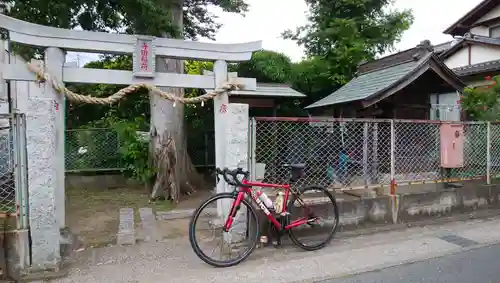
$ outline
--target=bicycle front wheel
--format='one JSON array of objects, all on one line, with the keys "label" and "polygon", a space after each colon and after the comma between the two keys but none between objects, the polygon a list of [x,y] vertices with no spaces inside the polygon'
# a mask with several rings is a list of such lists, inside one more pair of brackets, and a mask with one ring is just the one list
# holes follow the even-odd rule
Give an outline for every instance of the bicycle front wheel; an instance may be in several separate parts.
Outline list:
[{"label": "bicycle front wheel", "polygon": [[227,267],[236,265],[248,257],[255,248],[259,237],[259,225],[256,211],[254,207],[244,198],[240,204],[238,211],[228,232],[223,231],[224,224],[227,218],[222,215],[228,215],[230,209],[232,204],[236,199],[236,195],[229,193],[220,193],[211,197],[203,203],[194,213],[189,225],[189,240],[195,254],[201,259],[212,266],[219,267]]},{"label": "bicycle front wheel", "polygon": [[334,196],[324,187],[314,186],[301,188],[298,195],[294,195],[288,204],[288,208],[290,223],[296,220],[305,218],[311,221],[307,223],[293,228],[288,231],[291,239],[295,244],[305,250],[309,251],[321,249],[329,243],[333,237],[339,224],[339,213],[337,203]]}]

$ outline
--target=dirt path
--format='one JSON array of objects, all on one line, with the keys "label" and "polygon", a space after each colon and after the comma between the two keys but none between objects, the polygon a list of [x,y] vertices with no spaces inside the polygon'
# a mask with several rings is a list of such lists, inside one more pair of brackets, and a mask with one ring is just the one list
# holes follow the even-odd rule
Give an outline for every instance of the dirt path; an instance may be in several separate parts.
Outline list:
[{"label": "dirt path", "polygon": [[[149,203],[148,195],[144,190],[127,188],[105,189],[92,188],[84,189],[77,189],[68,187],[66,192],[67,198],[67,223],[72,233],[80,237],[85,246],[96,247],[110,245],[116,243],[119,221],[119,212],[120,208],[133,208],[135,212],[135,220],[136,228],[140,230],[141,226],[138,210],[143,207],[151,207],[155,212],[162,211],[169,211],[173,209],[188,209],[195,208],[204,200],[210,196],[211,192],[206,190],[197,192],[190,196],[184,196],[179,203],[175,205],[168,201],[164,201],[155,203]],[[187,231],[188,219],[177,219],[179,220],[158,221],[159,228],[164,238],[172,238],[187,235]]]}]

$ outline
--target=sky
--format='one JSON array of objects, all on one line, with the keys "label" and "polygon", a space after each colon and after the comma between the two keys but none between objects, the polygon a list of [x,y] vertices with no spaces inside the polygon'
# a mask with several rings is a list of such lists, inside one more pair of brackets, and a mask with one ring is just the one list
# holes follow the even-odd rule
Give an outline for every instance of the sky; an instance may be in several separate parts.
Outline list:
[{"label": "sky", "polygon": [[[281,39],[281,33],[287,29],[293,29],[307,23],[307,7],[304,0],[245,0],[250,6],[250,11],[244,16],[223,12],[217,9],[213,9],[214,13],[219,16],[219,21],[223,26],[216,35],[216,42],[221,43],[237,43],[262,40],[264,49],[281,52],[289,56],[294,62],[300,61],[303,56],[303,49],[297,45],[294,41]],[[451,40],[451,36],[442,33],[445,29],[478,4],[482,0],[396,0],[393,9],[412,9],[415,19],[413,25],[405,32],[401,41],[395,45],[397,50],[403,50],[414,47],[421,41],[427,39],[436,44]],[[85,54],[79,54],[80,65],[97,58],[95,55]],[[67,62],[76,60],[76,53],[68,54]]]}]

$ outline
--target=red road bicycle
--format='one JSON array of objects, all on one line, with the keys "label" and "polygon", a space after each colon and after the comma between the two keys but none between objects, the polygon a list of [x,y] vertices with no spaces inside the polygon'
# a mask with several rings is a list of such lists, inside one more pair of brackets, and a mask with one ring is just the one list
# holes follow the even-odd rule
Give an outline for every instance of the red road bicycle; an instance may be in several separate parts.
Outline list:
[{"label": "red road bicycle", "polygon": [[[222,170],[216,168],[217,177],[222,176],[227,183],[235,187],[235,191],[215,194],[200,205],[194,213],[189,225],[189,238],[191,246],[198,257],[210,265],[217,267],[228,267],[238,264],[248,257],[254,250],[258,241],[261,228],[254,204],[262,210],[271,224],[279,243],[281,244],[280,237],[287,232],[293,243],[305,250],[311,251],[320,249],[327,245],[335,234],[339,221],[338,207],[335,198],[326,188],[318,186],[312,186],[296,189],[289,184],[276,184],[248,181],[250,172],[244,171],[240,168],[232,170],[226,169]],[[222,243],[219,250],[216,246],[209,255],[200,248],[205,242],[197,236],[196,229],[198,225],[204,228],[202,234],[210,234],[213,238],[220,233]],[[304,174],[305,164],[285,164],[284,166],[291,169],[290,183],[298,181]],[[324,219],[315,213],[310,202],[302,199],[306,195],[312,200],[319,200],[314,207],[316,210],[328,208],[334,215],[329,215]],[[254,191],[253,187],[262,187],[273,188],[279,191],[274,203],[259,189]],[[303,235],[318,240],[317,243],[304,242],[300,239]],[[328,224],[332,224],[332,228],[327,228],[326,235],[322,237],[317,233]],[[225,203],[230,209],[228,213],[221,213],[221,204]],[[220,259],[215,259],[211,257],[215,251],[220,251]],[[299,209],[304,209],[297,219],[291,220]],[[200,224],[198,220],[209,218],[208,225]],[[228,234],[234,230],[241,235],[234,238]],[[235,251],[237,255],[235,258],[228,257],[229,253]],[[237,214],[246,211],[246,217],[242,217]],[[227,215],[227,219],[221,219],[220,215]]]}]

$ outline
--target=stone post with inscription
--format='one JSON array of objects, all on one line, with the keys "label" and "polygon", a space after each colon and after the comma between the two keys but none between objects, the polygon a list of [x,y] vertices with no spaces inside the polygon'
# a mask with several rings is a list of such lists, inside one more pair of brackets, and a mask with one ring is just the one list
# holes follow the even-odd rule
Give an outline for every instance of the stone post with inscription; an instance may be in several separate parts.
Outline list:
[{"label": "stone post with inscription", "polygon": [[[227,108],[226,115],[226,127],[225,131],[226,145],[225,164],[231,169],[239,167],[248,170],[248,151],[249,117],[249,104],[242,104],[230,103]],[[231,231],[232,241],[234,242],[238,242],[246,239],[247,219],[247,213],[246,209],[240,209],[235,220]],[[233,186],[228,186],[228,190],[233,190]]]},{"label": "stone post with inscription", "polygon": [[[64,136],[60,131],[64,131],[63,120],[60,116],[64,110],[60,108],[64,103],[63,97],[53,89],[49,83],[29,83],[29,97],[27,103],[26,134],[26,142],[28,158],[27,162],[28,174],[29,214],[29,221],[31,241],[31,261],[33,270],[47,270],[60,268],[61,259],[60,252],[60,226],[64,219],[64,162],[64,149],[59,148],[64,145]],[[45,55],[45,67],[49,72],[60,80],[62,76],[63,65],[65,61],[65,53],[59,48],[47,48]]]},{"label": "stone post with inscription", "polygon": [[[224,93],[214,98],[214,119],[215,141],[215,162],[216,168],[224,169],[226,167],[226,153],[228,150],[226,147],[226,122],[229,120],[227,111],[229,102],[228,93]],[[214,71],[213,73],[215,81],[215,88],[219,88],[222,84],[226,82],[228,78],[227,62],[219,60],[214,63]],[[218,201],[217,208],[218,214],[221,219],[226,219],[230,208],[230,203],[227,201]],[[216,193],[220,193],[229,191],[229,187],[221,176],[219,181],[216,185]]]}]

